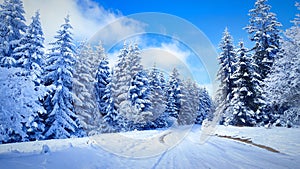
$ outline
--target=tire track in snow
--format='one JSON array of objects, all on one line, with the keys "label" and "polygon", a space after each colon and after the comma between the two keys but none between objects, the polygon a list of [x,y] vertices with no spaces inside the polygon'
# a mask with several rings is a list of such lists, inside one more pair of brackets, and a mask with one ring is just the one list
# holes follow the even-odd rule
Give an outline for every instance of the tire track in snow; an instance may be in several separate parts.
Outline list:
[{"label": "tire track in snow", "polygon": [[274,153],[281,153],[281,152],[273,148],[263,145],[252,142],[253,141],[249,138],[239,138],[230,136],[216,135],[217,137],[229,139],[237,141],[248,144],[261,148]]},{"label": "tire track in snow", "polygon": [[164,140],[167,135],[171,134],[171,132],[167,132],[169,133],[163,134],[163,135],[159,137],[159,142],[163,144],[165,144],[165,140]]},{"label": "tire track in snow", "polygon": [[[158,168],[157,167],[165,155],[168,151],[170,149],[166,149],[159,158],[153,166],[152,169]],[[159,137],[159,142],[163,144],[165,144],[165,140],[164,140],[167,135],[171,134],[171,132],[167,132],[169,133],[166,133]]]}]

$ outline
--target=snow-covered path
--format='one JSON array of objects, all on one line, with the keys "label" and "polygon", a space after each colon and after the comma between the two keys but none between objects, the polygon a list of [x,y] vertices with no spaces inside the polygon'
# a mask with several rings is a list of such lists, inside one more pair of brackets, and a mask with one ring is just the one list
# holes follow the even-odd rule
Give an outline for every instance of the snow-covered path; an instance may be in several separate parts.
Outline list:
[{"label": "snow-covered path", "polygon": [[[203,144],[199,144],[200,135],[200,131],[199,127],[194,127],[182,141],[181,138],[187,131],[181,128],[165,131],[151,131],[124,133],[122,136],[115,134],[110,134],[87,138],[60,140],[53,140],[27,143],[23,143],[0,145],[0,169],[12,168],[15,169],[20,168],[24,168],[28,169],[33,168],[70,168],[74,169],[97,168],[232,168],[300,168],[300,152],[299,147],[295,147],[293,153],[286,148],[286,152],[275,153],[252,145],[226,138],[214,136],[210,138]],[[221,127],[215,132],[219,135],[234,135],[236,138],[240,132],[243,137],[247,136],[253,140],[257,140],[258,135],[267,137],[267,133],[272,133],[278,129],[263,130],[260,128],[245,129],[241,128],[229,128]],[[288,136],[299,138],[299,129],[284,130]],[[50,152],[46,153],[41,153],[42,145],[48,145]],[[269,144],[270,147],[283,140],[288,140],[288,138],[281,136],[282,140],[278,140],[273,140],[274,144]],[[256,133],[255,138],[252,133]],[[256,131],[260,131],[259,135]]]}]

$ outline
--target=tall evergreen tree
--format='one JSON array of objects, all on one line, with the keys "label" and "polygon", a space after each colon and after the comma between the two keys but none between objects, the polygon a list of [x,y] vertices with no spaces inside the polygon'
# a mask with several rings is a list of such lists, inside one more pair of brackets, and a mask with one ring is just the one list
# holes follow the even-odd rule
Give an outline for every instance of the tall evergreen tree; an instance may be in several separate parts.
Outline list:
[{"label": "tall evergreen tree", "polygon": [[42,134],[44,130],[44,123],[39,121],[39,114],[44,114],[45,110],[39,102],[39,98],[43,97],[45,91],[43,86],[36,86],[32,81],[30,76],[19,76],[18,73],[21,68],[11,68],[9,69],[0,67],[0,72],[0,113],[0,143],[7,143],[24,141],[33,140],[43,139]]},{"label": "tall evergreen tree", "polygon": [[[111,79],[110,83],[108,83],[103,98],[105,98],[106,107],[105,114],[107,114],[103,117],[101,125],[99,130],[102,132],[106,133],[107,132],[111,132],[120,131],[124,125],[119,122],[123,122],[122,120],[122,116],[119,115],[115,106],[114,101],[115,98],[113,97],[112,88],[115,84],[115,81],[113,81],[117,79]],[[111,72],[111,76],[113,77],[114,73],[113,69]]]},{"label": "tall evergreen tree", "polygon": [[199,99],[198,86],[189,79],[186,81],[184,81],[180,84],[182,85],[181,94],[181,108],[179,112],[179,114],[178,123],[182,125],[187,125],[194,124],[196,120],[197,115],[197,111],[199,107]]},{"label": "tall evergreen tree", "polygon": [[134,77],[131,82],[131,85],[129,89],[129,99],[131,103],[132,108],[130,113],[129,116],[129,121],[132,121],[134,125],[132,129],[136,128],[139,129],[144,129],[147,127],[147,123],[148,123],[153,119],[153,115],[151,111],[150,113],[151,108],[150,95],[150,88],[148,80],[148,76],[146,72],[144,71],[139,71]]},{"label": "tall evergreen tree", "polygon": [[[266,79],[265,91],[268,99],[268,101],[271,106],[271,110],[270,111],[274,113],[271,116],[271,122],[277,125],[286,126],[300,125],[299,114],[300,106],[300,66],[299,68],[300,62],[300,16],[298,13],[293,21],[294,25],[285,31],[285,37],[283,41],[282,46],[283,50],[277,53],[273,67],[270,73]],[[299,3],[296,3],[296,7],[300,10],[300,6]]]},{"label": "tall evergreen tree", "polygon": [[244,46],[243,42],[239,42],[240,47],[237,51],[238,60],[236,64],[236,70],[231,77],[234,79],[234,84],[233,97],[230,103],[232,104],[233,110],[229,116],[225,117],[225,123],[228,124],[242,126],[253,126],[256,124],[255,113],[256,109],[255,108],[255,101],[260,96],[256,96],[257,92],[256,91],[255,77],[253,77],[253,68],[252,63],[248,54],[247,55],[248,50]]},{"label": "tall evergreen tree", "polygon": [[139,49],[137,44],[135,43],[136,44],[131,44],[129,45],[129,49],[128,60],[130,65],[129,69],[130,68],[129,72],[132,80],[136,74],[143,70],[143,65],[142,67],[141,62],[140,49]]},{"label": "tall evergreen tree", "polygon": [[98,104],[99,110],[103,117],[104,116],[105,116],[107,112],[106,113],[107,106],[106,99],[110,99],[105,96],[108,89],[108,87],[107,87],[111,80],[109,67],[108,65],[109,63],[106,56],[105,55],[101,58],[99,58],[100,60],[96,76],[96,81],[95,85],[97,102]]},{"label": "tall evergreen tree", "polygon": [[253,57],[254,61],[258,68],[255,71],[262,77],[259,80],[263,81],[267,75],[269,73],[274,61],[274,57],[279,50],[280,52],[280,42],[279,29],[278,29],[281,25],[277,20],[276,15],[270,11],[271,7],[267,4],[267,0],[257,0],[255,3],[254,8],[249,11],[250,20],[249,21],[249,25],[245,28],[250,35],[250,40],[256,43],[253,49],[254,53]]},{"label": "tall evergreen tree", "polygon": [[212,100],[209,95],[206,89],[204,88],[200,88],[198,92],[199,96],[198,95],[199,101],[199,105],[197,113],[197,115],[195,123],[198,124],[202,124],[203,120],[206,119],[212,120],[213,116],[213,105]]},{"label": "tall evergreen tree", "polygon": [[22,0],[4,0],[3,4],[0,5],[1,10],[0,11],[0,66],[10,67],[14,66],[16,62],[19,58],[17,58],[13,57],[13,52],[22,37],[22,35],[25,31],[26,28],[24,15],[25,13]]},{"label": "tall evergreen tree", "polygon": [[129,53],[127,45],[124,43],[123,49],[121,49],[120,53],[118,56],[118,61],[116,67],[115,65],[114,73],[112,77],[113,84],[111,87],[112,92],[112,96],[114,99],[114,103],[117,110],[121,110],[120,109],[122,102],[126,101],[128,97],[128,92],[131,79],[130,72],[129,74],[130,69],[129,64],[128,53]]},{"label": "tall evergreen tree", "polygon": [[94,72],[93,65],[92,67],[91,62],[97,62],[93,58],[95,54],[91,46],[87,42],[83,42],[77,50],[78,51],[75,56],[77,61],[75,66],[73,86],[73,92],[75,95],[74,100],[74,104],[75,112],[79,119],[81,126],[86,130],[91,130],[96,127],[100,117],[94,114],[100,114],[97,108],[94,83],[95,83],[95,77],[93,76]]},{"label": "tall evergreen tree", "polygon": [[179,112],[181,108],[181,102],[180,104],[181,94],[181,81],[179,78],[179,74],[177,69],[175,68],[174,68],[170,77],[169,76],[169,80],[166,91],[167,91],[166,106],[166,111],[167,117],[172,117],[177,119],[178,117]]},{"label": "tall evergreen tree", "polygon": [[32,21],[30,25],[27,27],[26,32],[22,37],[13,52],[13,56],[14,58],[18,58],[17,63],[16,65],[25,69],[26,70],[26,74],[30,74],[34,79],[33,79],[37,84],[41,83],[41,76],[43,72],[42,67],[44,63],[44,40],[43,33],[40,21],[40,16],[39,12],[35,12],[35,16],[32,17]]},{"label": "tall evergreen tree", "polygon": [[164,78],[156,66],[155,66],[150,70],[149,75],[150,94],[150,101],[152,105],[152,109],[151,111],[153,115],[153,119],[157,119],[165,110],[165,106],[166,102],[164,87]]},{"label": "tall evergreen tree", "polygon": [[123,120],[124,121],[119,123],[125,126],[126,121],[131,119],[126,119],[126,117],[130,108],[130,101],[128,100],[129,96],[129,89],[131,80],[133,79],[136,74],[143,70],[142,66],[141,65],[140,53],[138,48],[136,44],[133,46],[131,43],[128,47],[124,42],[124,46],[119,55],[117,64],[114,70],[114,74],[112,77],[112,83],[113,83],[111,87],[112,92],[112,96],[114,100],[115,107],[118,112],[120,118],[118,118]]},{"label": "tall evergreen tree", "polygon": [[[229,32],[227,28],[226,28],[223,34],[223,37],[221,41],[220,46],[221,52],[218,58],[220,66],[218,72],[217,77],[220,82],[220,84],[217,95],[217,112],[221,113],[224,117],[229,116],[232,110],[232,108],[230,104],[230,101],[233,97],[233,93],[232,95],[234,84],[232,77],[232,75],[235,70],[234,64],[236,61],[236,55],[233,43],[233,39]],[[223,121],[222,119],[221,124]]]},{"label": "tall evergreen tree", "polygon": [[72,92],[72,79],[74,71],[73,68],[75,61],[74,54],[75,50],[74,45],[72,41],[72,35],[71,31],[72,27],[70,24],[69,15],[65,19],[65,23],[61,25],[61,29],[57,33],[55,37],[56,41],[53,43],[51,43],[52,47],[48,56],[47,61],[45,80],[44,79],[45,84],[51,88],[47,97],[45,101],[45,104],[47,107],[48,116],[46,121],[46,125],[45,138],[68,138],[72,136],[80,136],[83,134],[80,128],[78,119],[74,111]]}]

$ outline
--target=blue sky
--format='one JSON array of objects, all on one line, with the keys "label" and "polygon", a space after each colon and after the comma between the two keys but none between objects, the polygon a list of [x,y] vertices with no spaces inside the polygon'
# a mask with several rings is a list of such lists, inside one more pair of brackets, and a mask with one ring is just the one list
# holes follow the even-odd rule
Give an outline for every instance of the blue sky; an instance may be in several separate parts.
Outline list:
[{"label": "blue sky", "polygon": [[[236,44],[241,40],[245,41],[246,46],[251,47],[252,43],[249,41],[247,32],[243,28],[247,25],[249,20],[248,11],[254,8],[254,4],[256,0],[216,0],[212,1],[206,0],[187,0],[183,1],[165,0],[151,0],[146,1],[134,0],[110,1],[104,0],[97,0],[97,3],[105,8],[105,9],[114,13],[118,13],[123,16],[130,16],[137,13],[152,12],[156,12],[170,14],[186,20],[195,26],[204,33],[218,52],[218,45],[221,39],[225,27],[228,27],[235,41],[233,42]],[[218,53],[212,54],[213,58],[209,64],[203,57],[198,55],[200,62],[195,60],[195,53],[188,48],[183,47],[190,45],[183,41],[184,45],[180,45],[175,41],[167,45],[162,41],[160,42],[165,45],[157,45],[154,47],[170,51],[171,50],[176,50],[180,52],[174,53],[174,56],[180,55],[178,53],[189,53],[191,56],[184,57],[182,65],[186,65],[192,74],[194,79],[200,84],[204,84],[209,88],[211,94],[216,87],[214,82],[216,73],[218,68],[216,58]],[[271,7],[271,11],[277,15],[278,21],[282,23],[282,30],[289,28],[291,25],[290,21],[294,18],[297,11],[296,7],[294,5],[296,1],[290,0],[269,0],[268,3]],[[161,63],[166,65],[170,63],[173,58]],[[161,56],[167,57],[166,53],[160,52]],[[181,67],[179,71],[183,72],[187,69]],[[186,77],[188,73],[181,73]],[[159,54],[155,50],[151,52]],[[153,25],[155,22],[150,21]],[[176,48],[173,44],[177,44]],[[202,68],[204,64],[206,68]],[[213,68],[213,71],[208,69]],[[202,50],[206,48],[203,46]],[[150,57],[148,53],[147,57]]]},{"label": "blue sky", "polygon": [[[85,40],[97,39],[103,42],[106,51],[112,51],[109,55],[113,61],[118,53],[118,49],[114,50],[110,50],[113,46],[123,42],[127,38],[136,38],[141,48],[145,49],[142,56],[155,58],[158,66],[161,61],[161,65],[165,64],[164,70],[170,71],[170,63],[187,68],[193,73],[195,80],[201,84],[211,85],[215,77],[214,75],[217,70],[217,49],[225,27],[228,27],[235,40],[236,45],[240,39],[246,41],[246,46],[251,47],[246,31],[242,29],[248,24],[249,17],[247,12],[254,7],[255,0],[179,0],[76,0],[23,0],[28,24],[37,9],[41,14],[41,21],[46,41],[46,48],[49,42],[53,42],[55,33],[63,22],[64,17],[69,13],[73,29],[75,43]],[[272,7],[271,11],[277,14],[278,21],[283,24],[283,30],[291,26],[290,22],[298,11],[294,6],[294,0],[269,0],[269,3]],[[145,35],[144,32],[149,32],[149,30],[160,36]],[[160,13],[171,14],[169,15],[156,15]],[[146,59],[144,63],[152,64]],[[156,12],[146,14],[144,12]],[[160,37],[157,39],[153,39],[153,37]],[[182,73],[184,77],[187,74]],[[148,43],[152,41],[156,43]]]},{"label": "blue sky", "polygon": [[[247,33],[242,28],[248,24],[249,16],[247,15],[249,10],[253,8],[255,0],[142,0],[144,1],[136,0],[97,0],[98,3],[105,8],[114,11],[118,11],[122,13],[122,15],[129,15],[142,12],[159,12],[171,14],[185,19],[193,24],[203,31],[211,41],[214,46],[218,46],[220,40],[224,29],[226,25],[236,41],[242,40],[247,41]],[[283,25],[283,30],[291,26],[290,20],[292,20],[297,12],[297,10],[294,6],[295,2],[294,0],[269,0],[268,3],[272,6],[271,11],[277,14],[277,18]]]}]

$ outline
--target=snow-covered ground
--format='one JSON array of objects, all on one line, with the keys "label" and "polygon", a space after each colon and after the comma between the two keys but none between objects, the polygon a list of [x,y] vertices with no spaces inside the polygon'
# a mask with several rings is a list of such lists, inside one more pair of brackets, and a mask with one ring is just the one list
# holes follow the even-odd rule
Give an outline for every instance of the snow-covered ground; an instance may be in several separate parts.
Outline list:
[{"label": "snow-covered ground", "polygon": [[[300,128],[286,129],[288,128],[274,128],[270,129],[260,128],[232,127],[218,126],[214,133],[202,145],[200,142],[201,131],[200,126],[196,125],[191,128],[191,126],[180,127],[167,130],[139,131],[117,134],[105,134],[91,137],[60,140],[53,140],[0,145],[0,169],[7,169],[56,168],[89,169],[104,168],[232,168],[300,168]],[[270,152],[270,148],[275,150],[279,152]]]}]

